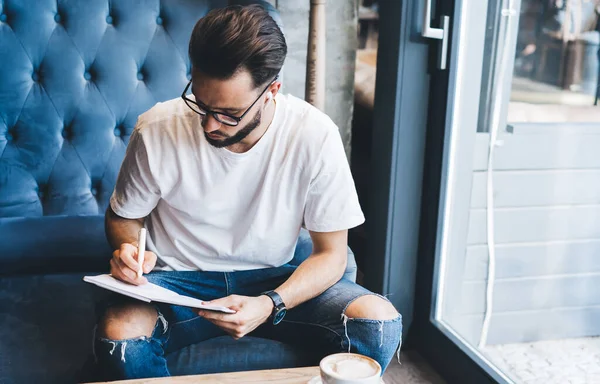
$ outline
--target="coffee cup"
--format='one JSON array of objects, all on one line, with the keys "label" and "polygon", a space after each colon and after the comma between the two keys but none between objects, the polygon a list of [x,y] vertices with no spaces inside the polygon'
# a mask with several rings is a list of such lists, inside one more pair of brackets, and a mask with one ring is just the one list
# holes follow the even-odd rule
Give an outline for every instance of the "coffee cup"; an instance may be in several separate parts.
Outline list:
[{"label": "coffee cup", "polygon": [[378,362],[366,356],[352,353],[340,353],[327,356],[321,360],[319,365],[321,378],[323,384],[379,384],[382,370]]}]

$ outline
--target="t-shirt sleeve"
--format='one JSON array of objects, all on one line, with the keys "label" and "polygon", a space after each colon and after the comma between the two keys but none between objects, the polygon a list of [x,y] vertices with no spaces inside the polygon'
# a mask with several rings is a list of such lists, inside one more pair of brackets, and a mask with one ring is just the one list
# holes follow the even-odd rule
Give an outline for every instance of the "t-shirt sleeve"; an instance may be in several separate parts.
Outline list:
[{"label": "t-shirt sleeve", "polygon": [[307,197],[304,215],[304,222],[306,229],[316,232],[330,232],[353,228],[363,223],[365,219],[359,203],[355,185],[346,156],[339,131],[333,129],[326,137],[314,170]]},{"label": "t-shirt sleeve", "polygon": [[150,167],[150,163],[147,150],[142,135],[136,127],[131,136],[124,159],[119,172],[114,190],[110,200],[110,205],[113,211],[118,215],[125,218],[134,219],[146,217],[156,206],[160,198],[160,190]]}]

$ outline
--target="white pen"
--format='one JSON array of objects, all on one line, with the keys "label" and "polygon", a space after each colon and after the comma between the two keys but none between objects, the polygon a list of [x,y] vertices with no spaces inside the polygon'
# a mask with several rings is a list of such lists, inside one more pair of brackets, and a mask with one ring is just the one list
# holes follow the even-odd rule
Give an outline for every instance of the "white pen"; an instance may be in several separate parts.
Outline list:
[{"label": "white pen", "polygon": [[146,230],[145,228],[141,228],[138,235],[138,265],[139,263],[138,271],[137,276],[138,274],[138,278],[142,276],[143,272],[143,267],[145,250],[146,242]]}]

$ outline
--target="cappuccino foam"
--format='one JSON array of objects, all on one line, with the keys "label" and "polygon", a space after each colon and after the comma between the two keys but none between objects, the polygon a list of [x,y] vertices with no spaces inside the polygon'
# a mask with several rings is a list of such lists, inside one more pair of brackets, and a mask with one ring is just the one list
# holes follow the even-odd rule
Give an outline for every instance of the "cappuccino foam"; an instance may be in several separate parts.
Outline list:
[{"label": "cappuccino foam", "polygon": [[343,378],[354,379],[359,379],[371,377],[379,372],[379,368],[372,361],[355,356],[341,356],[326,362],[323,368],[331,373],[333,373]]}]

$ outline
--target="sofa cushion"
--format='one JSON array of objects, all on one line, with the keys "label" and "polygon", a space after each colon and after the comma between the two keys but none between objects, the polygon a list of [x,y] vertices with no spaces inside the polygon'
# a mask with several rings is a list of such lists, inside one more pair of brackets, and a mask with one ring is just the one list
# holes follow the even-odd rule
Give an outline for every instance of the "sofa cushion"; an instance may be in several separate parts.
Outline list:
[{"label": "sofa cushion", "polygon": [[100,295],[104,293],[81,281],[83,275],[51,275],[41,276],[3,277],[0,281],[0,383],[64,383],[75,382],[81,368],[91,352],[94,318],[94,295]]}]

